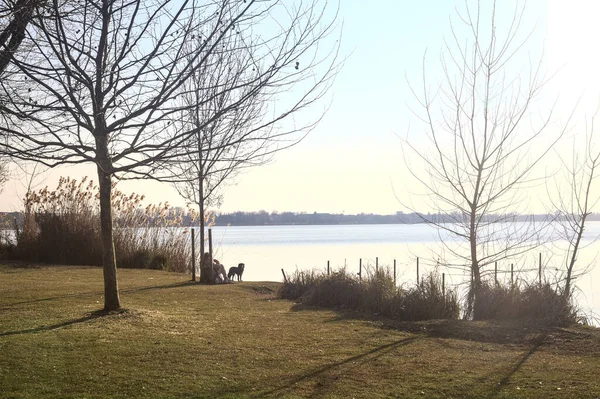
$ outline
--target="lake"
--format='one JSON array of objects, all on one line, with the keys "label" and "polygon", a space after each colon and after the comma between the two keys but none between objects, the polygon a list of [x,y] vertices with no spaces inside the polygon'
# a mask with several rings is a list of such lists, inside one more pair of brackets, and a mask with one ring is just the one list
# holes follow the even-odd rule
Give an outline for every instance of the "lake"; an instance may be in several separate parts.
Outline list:
[{"label": "lake", "polygon": [[[444,273],[447,286],[463,293],[470,278],[470,271],[463,264],[445,265],[443,259],[438,263],[438,256],[444,252],[440,238],[451,244],[459,244],[457,238],[444,233],[426,224],[388,224],[384,225],[322,225],[300,226],[215,226],[212,230],[213,235],[214,257],[220,260],[228,269],[243,261],[246,266],[243,278],[248,281],[282,281],[282,268],[289,276],[297,270],[326,270],[328,260],[332,271],[345,266],[349,271],[358,272],[360,259],[367,273],[374,269],[376,262],[383,267],[391,267],[395,259],[397,267],[397,283],[406,287],[416,283],[417,275],[416,262],[419,257],[419,271],[421,276],[437,268],[439,273]],[[513,259],[507,259],[498,263],[498,280],[510,283],[510,263],[514,264],[514,279],[532,282],[538,281],[538,255],[542,253],[543,278],[555,283],[564,267],[564,252],[565,242],[556,237],[554,231],[548,229],[546,234],[550,239],[547,246],[533,249],[526,255]],[[594,241],[600,234],[600,222],[588,222],[577,264],[589,266],[590,270],[574,282],[576,286],[575,298],[582,311],[595,319],[594,323],[600,326],[600,267],[596,267],[600,248],[600,240]],[[485,277],[493,279],[493,265],[484,271]]]},{"label": "lake", "polygon": [[[212,228],[214,256],[228,268],[242,262],[246,264],[244,279],[250,281],[282,281],[281,268],[289,275],[296,270],[308,270],[313,269],[326,270],[328,260],[333,271],[346,265],[348,270],[358,272],[360,258],[365,268],[372,270],[377,262],[382,266],[391,266],[396,259],[398,284],[406,286],[416,283],[416,264],[418,256],[421,276],[437,268],[440,273],[445,273],[446,285],[463,290],[470,277],[469,271],[460,265],[446,266],[438,262],[437,254],[441,253],[440,235],[445,235],[433,227],[425,224],[403,225],[389,225],[249,226],[217,226]],[[533,249],[529,254],[500,262],[498,266],[498,280],[510,282],[510,263],[514,263],[515,278],[532,282],[538,279],[538,255],[542,253],[543,276],[551,282],[556,281],[564,263],[564,242],[554,237],[546,247]],[[577,291],[574,296],[582,310],[589,315],[600,317],[600,267],[595,267],[596,257],[600,252],[600,241],[592,242],[600,233],[600,222],[588,222],[584,239],[585,246],[580,253],[577,264],[590,266],[591,270],[576,281]],[[484,274],[493,279],[493,265]],[[457,238],[445,236],[453,243]]]}]

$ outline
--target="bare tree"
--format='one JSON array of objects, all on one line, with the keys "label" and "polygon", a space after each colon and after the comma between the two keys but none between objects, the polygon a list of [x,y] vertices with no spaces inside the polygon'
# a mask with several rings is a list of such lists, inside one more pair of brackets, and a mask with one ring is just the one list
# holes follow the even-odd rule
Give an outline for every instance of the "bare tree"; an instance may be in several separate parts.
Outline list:
[{"label": "bare tree", "polygon": [[[0,78],[4,78],[4,73],[25,37],[25,33],[28,25],[36,13],[40,11],[46,3],[46,0],[18,0],[14,2],[9,0],[4,0],[0,6]],[[8,161],[7,157],[0,157],[0,193],[4,185],[8,180],[9,176]]]},{"label": "bare tree", "polygon": [[[190,203],[197,205],[199,210],[200,254],[204,254],[206,208],[221,204],[221,188],[244,168],[259,165],[269,160],[273,153],[297,144],[320,120],[322,113],[304,124],[295,123],[286,127],[283,122],[293,114],[313,104],[324,95],[337,68],[335,53],[338,47],[334,46],[330,52],[320,55],[315,51],[317,42],[331,31],[332,24],[323,29],[312,25],[300,33],[311,40],[305,42],[291,42],[285,51],[265,53],[256,52],[257,43],[252,38],[237,31],[225,37],[220,47],[210,55],[205,65],[196,71],[183,86],[183,94],[180,98],[185,110],[175,127],[180,130],[195,132],[181,149],[177,158],[160,168],[168,167],[173,169],[173,181],[179,193]],[[282,93],[292,90],[294,85],[309,78],[320,67],[326,72],[300,93],[299,97],[287,106],[274,107]],[[244,85],[242,81],[257,70],[265,70],[268,85]],[[288,68],[293,73],[276,78],[275,74],[280,67]],[[298,10],[286,10],[295,19],[299,18]],[[280,38],[283,44],[278,48],[285,48],[288,32]],[[201,41],[191,41],[190,46],[202,46]],[[215,113],[221,114],[220,118],[212,119]],[[205,281],[210,281],[210,276],[203,276]],[[230,109],[232,103],[241,105]],[[267,66],[276,64],[275,70]]]},{"label": "bare tree", "polygon": [[[9,138],[0,151],[19,159],[36,161],[50,167],[67,164],[95,163],[99,179],[105,298],[105,310],[120,308],[114,247],[111,201],[113,177],[169,179],[171,170],[157,167],[178,156],[178,150],[195,132],[247,101],[252,92],[235,100],[208,117],[202,126],[187,130],[173,129],[173,122],[190,106],[178,101],[184,82],[209,63],[210,55],[223,46],[223,39],[236,31],[255,38],[252,50],[257,54],[288,54],[281,58],[265,56],[265,62],[243,76],[237,88],[266,86],[295,72],[287,67],[298,59],[301,50],[317,44],[324,16],[314,4],[298,2],[287,20],[280,1],[188,0],[145,1],[139,0],[53,0],[44,16],[35,17],[25,39],[34,49],[25,56],[14,55],[9,78],[2,81],[2,88],[8,101],[0,105],[0,111],[7,120],[0,129]],[[201,46],[191,47],[186,44],[200,36]],[[283,16],[289,26],[276,25],[273,21]],[[323,79],[316,79],[310,86],[322,87]],[[266,29],[259,29],[263,23],[271,23]],[[30,82],[28,87],[18,83]]]},{"label": "bare tree", "polygon": [[[432,95],[429,89],[424,65],[422,94],[413,91],[423,111],[419,116],[426,126],[427,149],[420,148],[409,138],[403,140],[405,156],[414,155],[419,162],[411,162],[405,158],[409,170],[426,191],[424,204],[437,211],[434,217],[423,216],[423,220],[439,229],[444,252],[450,253],[449,267],[468,268],[472,277],[469,298],[468,316],[478,318],[477,293],[482,286],[482,277],[487,266],[507,257],[519,255],[530,249],[539,236],[539,228],[530,223],[517,223],[518,213],[524,204],[522,190],[532,185],[532,169],[550,149],[561,134],[535,149],[532,144],[539,142],[550,121],[551,112],[534,127],[529,115],[531,105],[544,83],[539,64],[529,65],[529,69],[517,72],[513,79],[508,74],[515,68],[516,56],[525,43],[519,39],[524,8],[516,5],[506,31],[499,30],[495,0],[488,10],[478,2],[474,10],[468,7],[459,17],[470,36],[465,42],[451,23],[452,41],[446,43],[440,59],[444,75],[438,91]],[[528,82],[524,84],[521,75],[528,75]],[[423,171],[417,169],[416,164],[425,166]]]},{"label": "bare tree", "polygon": [[[206,210],[211,206],[217,206],[221,203],[220,189],[227,180],[233,177],[246,162],[250,162],[258,149],[250,148],[242,139],[249,124],[255,121],[266,104],[259,96],[252,96],[250,101],[206,125],[205,121],[214,113],[226,108],[228,104],[235,100],[235,96],[246,96],[250,86],[239,90],[221,90],[221,87],[236,87],[245,72],[253,68],[251,53],[238,43],[242,40],[239,36],[231,36],[224,46],[213,54],[210,64],[216,67],[198,70],[186,84],[185,94],[180,98],[188,107],[176,126],[183,130],[192,130],[196,132],[181,149],[180,156],[172,165],[173,169],[178,171],[174,186],[182,197],[198,207],[199,215],[198,219],[200,236],[200,259],[201,281],[210,282],[213,276],[205,270],[211,270],[211,265],[204,265]],[[192,270],[192,279],[195,280],[196,270]]]},{"label": "bare tree", "polygon": [[591,121],[590,126],[586,127],[586,136],[583,156],[579,156],[575,143],[573,147],[573,156],[570,163],[558,155],[561,160],[561,170],[563,171],[567,187],[557,184],[557,200],[552,202],[557,213],[556,224],[559,230],[560,238],[566,241],[567,245],[564,267],[562,271],[564,284],[562,291],[565,298],[569,298],[572,294],[574,281],[579,277],[589,271],[590,265],[581,266],[577,261],[581,251],[586,246],[582,241],[588,217],[600,200],[599,196],[593,193],[594,183],[598,176],[598,169],[600,162],[600,151],[594,150],[593,139],[595,116]]},{"label": "bare tree", "polygon": [[0,6],[0,15],[5,25],[0,25],[0,77],[4,73],[14,54],[18,49],[26,35],[26,30],[29,23],[40,10],[46,4],[46,0],[18,0],[14,2],[10,0],[4,0]]}]

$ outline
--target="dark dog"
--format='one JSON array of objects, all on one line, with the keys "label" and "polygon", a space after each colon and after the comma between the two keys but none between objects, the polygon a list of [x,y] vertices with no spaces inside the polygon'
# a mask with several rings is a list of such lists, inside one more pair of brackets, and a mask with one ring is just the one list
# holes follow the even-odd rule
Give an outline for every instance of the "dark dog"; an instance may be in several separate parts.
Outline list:
[{"label": "dark dog", "polygon": [[238,281],[241,281],[242,275],[244,271],[245,265],[244,263],[239,263],[238,267],[231,267],[229,270],[228,275],[228,279],[233,280],[234,275],[237,275]]}]

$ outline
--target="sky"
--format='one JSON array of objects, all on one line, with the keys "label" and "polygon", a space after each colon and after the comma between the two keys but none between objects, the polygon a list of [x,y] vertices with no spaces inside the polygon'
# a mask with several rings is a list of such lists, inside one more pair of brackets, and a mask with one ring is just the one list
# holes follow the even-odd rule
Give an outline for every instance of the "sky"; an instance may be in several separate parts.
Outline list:
[{"label": "sky", "polygon": [[[450,0],[381,0],[370,2],[358,0],[342,0],[339,5],[339,25],[341,32],[340,56],[346,60],[325,100],[300,117],[316,118],[327,108],[324,119],[305,139],[293,148],[278,153],[269,164],[250,169],[236,177],[224,190],[221,212],[244,211],[278,211],[388,214],[407,210],[406,203],[419,188],[408,172],[402,150],[402,136],[420,143],[425,133],[413,111],[418,105],[409,87],[422,82],[423,59],[425,54],[428,79],[433,85],[443,77],[438,58],[445,39],[450,37],[450,20],[456,21],[456,9],[463,10],[466,2]],[[560,129],[573,112],[569,133],[561,142],[559,148],[569,148],[573,139],[596,109],[600,99],[600,59],[597,42],[600,37],[600,25],[596,24],[600,10],[600,4],[592,0],[529,0],[526,4],[523,33],[533,32],[518,56],[517,64],[526,65],[533,59],[542,58],[544,72],[551,78],[544,88],[543,94],[533,107],[531,112],[544,114],[554,106],[551,129]],[[181,206],[185,203],[168,183],[136,182],[119,182],[120,191],[143,193],[149,202],[166,202]],[[19,210],[27,177],[15,170],[0,196],[0,211]],[[38,186],[55,186],[60,176],[80,177],[87,175],[95,180],[95,168],[89,166],[61,167],[44,173],[34,182]],[[496,25],[500,28],[509,23],[514,1],[500,1]],[[541,187],[526,195],[542,199],[547,190]],[[539,171],[552,169],[557,159],[548,158]],[[468,33],[457,25],[457,33],[466,39]],[[542,201],[537,201],[533,211],[542,210]],[[322,45],[334,45],[335,36]],[[474,6],[477,2],[468,0],[467,4]]]}]

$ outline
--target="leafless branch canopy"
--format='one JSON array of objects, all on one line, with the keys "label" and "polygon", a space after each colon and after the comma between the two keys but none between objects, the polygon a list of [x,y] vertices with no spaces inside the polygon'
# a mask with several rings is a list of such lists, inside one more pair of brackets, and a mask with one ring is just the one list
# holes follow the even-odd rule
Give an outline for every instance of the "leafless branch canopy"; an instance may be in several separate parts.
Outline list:
[{"label": "leafless branch canopy", "polygon": [[[2,81],[2,88],[9,100],[2,104],[0,110],[7,122],[0,125],[0,130],[10,138],[3,151],[19,159],[35,160],[48,166],[97,161],[95,137],[101,134],[109,138],[109,155],[113,166],[106,172],[160,178],[163,171],[156,166],[158,161],[164,163],[178,155],[176,150],[196,132],[235,112],[255,95],[266,101],[299,83],[312,79],[310,87],[301,94],[297,103],[288,108],[288,113],[309,105],[324,93],[333,75],[333,68],[325,67],[320,74],[313,68],[321,62],[333,62],[329,53],[324,56],[314,49],[318,42],[333,30],[333,22],[323,25],[325,10],[310,4],[297,3],[293,8],[277,2],[219,0],[149,1],[56,0],[36,16],[25,38],[35,51],[15,55],[9,78]],[[214,103],[216,97],[226,98],[219,109],[207,116],[194,129],[174,129],[175,122],[196,105],[180,99],[191,94],[184,82],[206,73],[213,76],[231,67],[240,73],[233,81],[212,83],[218,85],[209,89],[214,94],[201,100]],[[290,26],[277,26],[276,18],[287,20]],[[222,65],[219,61],[235,61],[233,65]]]},{"label": "leafless branch canopy", "polygon": [[515,56],[527,40],[520,35],[524,9],[517,5],[503,31],[497,18],[496,1],[488,9],[479,2],[474,10],[467,5],[465,13],[458,14],[463,27],[470,36],[465,42],[453,24],[451,40],[446,41],[440,60],[443,78],[439,88],[432,94],[426,74],[427,58],[423,62],[423,84],[421,89],[411,88],[421,108],[416,114],[426,127],[428,149],[423,150],[411,140],[403,140],[405,150],[425,166],[422,173],[407,162],[408,168],[416,179],[426,190],[430,207],[440,214],[436,221],[428,220],[443,231],[460,238],[459,245],[454,245],[455,241],[444,242],[445,249],[449,251],[456,262],[461,263],[473,272],[475,284],[480,284],[482,268],[498,260],[522,253],[535,245],[539,237],[540,227],[527,223],[514,223],[518,211],[524,200],[521,189],[535,184],[531,172],[540,159],[546,155],[561,135],[557,135],[543,145],[534,147],[541,139],[551,120],[551,112],[536,124],[530,117],[532,103],[545,83],[539,62],[524,69],[515,64]]},{"label": "leafless branch canopy", "polygon": [[556,213],[556,224],[560,240],[559,245],[566,241],[566,248],[558,248],[565,253],[564,266],[561,271],[561,279],[563,294],[568,297],[573,293],[573,283],[576,279],[590,270],[591,264],[581,264],[578,260],[581,251],[599,238],[594,236],[586,244],[583,240],[587,219],[600,200],[594,189],[595,181],[598,177],[598,167],[600,163],[600,151],[594,148],[594,130],[596,117],[594,116],[586,125],[585,131],[586,135],[584,142],[583,151],[578,151],[574,142],[572,156],[570,163],[560,154],[556,154],[561,161],[561,168],[566,186],[557,183],[557,197],[552,201],[553,209]]}]

